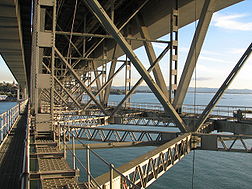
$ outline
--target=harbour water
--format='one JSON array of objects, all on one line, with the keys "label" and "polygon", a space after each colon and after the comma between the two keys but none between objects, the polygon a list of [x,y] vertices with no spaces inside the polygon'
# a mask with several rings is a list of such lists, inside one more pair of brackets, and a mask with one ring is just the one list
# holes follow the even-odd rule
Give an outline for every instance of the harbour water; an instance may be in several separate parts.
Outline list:
[{"label": "harbour water", "polygon": [[7,111],[13,107],[18,103],[16,102],[0,102],[0,114],[6,111]]},{"label": "harbour water", "polygon": [[[244,153],[217,152],[211,151],[198,151],[200,150],[192,152],[185,157],[160,178],[149,187],[152,189],[188,189],[192,188],[201,189],[236,189],[251,188],[252,182],[252,154]],[[102,157],[109,162],[114,164],[117,167],[155,148],[156,147],[143,147],[139,148],[125,148],[117,149],[95,150]],[[252,94],[225,94],[219,103],[219,105],[240,106],[248,106],[252,107]],[[196,95],[192,94],[187,94],[185,102],[187,104],[194,104],[194,100],[196,99],[196,104],[203,105],[207,104],[213,95],[214,94],[198,93]],[[91,174],[95,177],[110,170],[109,168],[97,158],[93,155],[91,155]],[[158,102],[154,95],[150,93],[136,93],[131,97],[131,102],[144,102],[153,103]],[[4,112],[14,106],[15,102],[0,102],[0,112]],[[77,151],[77,155],[84,166],[85,164],[85,153],[82,149],[81,151]],[[77,166],[80,167],[81,175],[80,179],[85,182],[86,178],[85,171],[77,161]],[[111,101],[118,101],[123,98],[123,95],[112,95],[110,98]],[[132,128],[137,129],[143,129],[142,127],[136,126],[127,126],[128,129]],[[106,127],[112,127],[121,128],[126,126],[115,125]],[[69,163],[71,164],[71,156],[68,152]],[[166,128],[153,128],[156,130],[164,129]],[[193,172],[193,163],[194,165],[194,175]],[[148,127],[144,127],[144,129],[148,129]],[[88,143],[90,141],[82,141]]]},{"label": "harbour water", "polygon": [[[251,188],[252,182],[252,154],[244,153],[219,152],[209,151],[198,151],[200,150],[192,152],[185,157],[160,178],[149,187],[152,189],[188,189],[192,188],[201,189],[236,189]],[[109,162],[114,164],[117,167],[155,148],[153,147],[143,147],[139,148],[108,149],[104,150],[96,150],[96,152]],[[252,94],[225,94],[217,105],[236,106],[243,106],[252,107]],[[214,94],[202,93],[193,94],[192,92],[186,95],[185,104],[191,104],[206,105],[211,99]],[[131,102],[143,102],[154,103],[159,102],[152,93],[136,93],[131,97]],[[103,172],[107,172],[109,169],[99,160],[92,156],[92,162],[91,169],[94,176],[100,175]],[[110,95],[110,101],[118,101],[123,98],[123,95]],[[142,127],[133,126],[129,126],[126,128],[143,129]],[[119,128],[124,126],[112,126]],[[193,163],[194,165],[194,175],[193,172]],[[165,128],[156,128],[158,130]],[[81,156],[85,157],[83,153]],[[145,126],[144,129],[148,129]],[[192,160],[194,155],[194,161]]]}]

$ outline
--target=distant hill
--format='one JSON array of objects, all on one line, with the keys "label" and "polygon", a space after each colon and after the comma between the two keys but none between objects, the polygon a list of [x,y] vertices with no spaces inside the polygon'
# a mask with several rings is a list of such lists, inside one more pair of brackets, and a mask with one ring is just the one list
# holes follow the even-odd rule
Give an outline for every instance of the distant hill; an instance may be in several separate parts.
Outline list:
[{"label": "distant hill", "polygon": [[[252,94],[252,90],[248,89],[226,89],[228,90],[224,93],[233,94]],[[219,88],[208,88],[198,87],[200,88],[196,88],[196,92],[199,93],[216,93],[218,89]],[[136,93],[137,92],[151,92],[151,91],[148,86],[141,86],[137,87]],[[124,90],[125,87],[123,86],[114,86],[112,87],[113,89]],[[190,93],[194,93],[195,89],[191,87],[190,87],[188,91]]]}]

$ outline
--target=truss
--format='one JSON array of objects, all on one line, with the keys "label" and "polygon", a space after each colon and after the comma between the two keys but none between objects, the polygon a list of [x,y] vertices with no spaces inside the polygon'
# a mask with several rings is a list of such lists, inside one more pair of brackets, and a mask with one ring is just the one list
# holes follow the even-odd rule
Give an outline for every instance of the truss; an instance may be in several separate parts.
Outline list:
[{"label": "truss", "polygon": [[[165,21],[166,33],[170,33],[170,40],[157,40],[161,35],[153,34],[151,23],[144,12],[154,5],[152,0],[129,1],[113,0],[109,1],[87,0],[66,1],[52,0],[39,0],[34,2],[33,21],[31,83],[31,117],[33,118],[32,131],[35,142],[45,138],[53,142],[53,147],[48,144],[34,144],[36,151],[32,156],[40,162],[39,171],[44,170],[43,158],[52,156],[53,161],[58,158],[66,164],[66,151],[71,152],[73,169],[69,169],[75,187],[77,175],[76,160],[86,170],[87,182],[82,184],[88,188],[94,187],[103,188],[146,188],[178,162],[193,149],[235,152],[251,152],[251,148],[247,142],[252,138],[251,119],[237,119],[234,115],[238,111],[239,107],[218,107],[216,104],[249,56],[252,50],[252,43],[249,47],[209,104],[203,107],[199,105],[193,107],[184,104],[184,99],[213,14],[219,8],[218,0],[210,0],[200,1],[201,11],[196,29],[180,80],[178,80],[178,42],[179,28],[184,24],[180,12],[184,7],[180,0],[173,0],[169,2],[169,18]],[[91,147],[97,148],[141,146],[152,145],[158,147],[138,158],[117,168],[106,162],[111,171],[96,178],[90,173],[89,156],[92,151]],[[151,103],[143,104],[134,103],[129,100],[142,82],[146,83],[159,102],[158,104]],[[111,102],[110,93],[113,83],[119,79],[124,84],[123,97],[118,103]],[[143,63],[137,56],[134,50],[143,45],[149,62],[149,68],[145,67]],[[166,65],[170,68],[166,76],[159,64],[166,54],[170,55]],[[85,167],[75,153],[75,149],[86,150],[86,163]],[[44,181],[39,173],[32,173],[33,177],[41,178],[42,187],[53,186],[48,180]],[[164,45],[164,49],[160,54],[156,54],[153,43],[160,43]],[[145,127],[130,129],[124,125],[145,126],[155,126],[155,131],[149,130]],[[159,131],[160,127],[176,127],[178,132]],[[214,130],[231,132],[235,135],[209,134]],[[104,142],[104,144],[81,144],[83,140]],[[132,79],[133,69],[140,75],[139,79],[134,83]],[[121,128],[116,128],[112,125],[119,124]],[[251,108],[240,110],[249,112]],[[47,176],[52,173],[45,171]],[[167,83],[164,78],[170,78]],[[124,76],[121,80],[120,74]],[[49,150],[54,149],[55,153]]]}]

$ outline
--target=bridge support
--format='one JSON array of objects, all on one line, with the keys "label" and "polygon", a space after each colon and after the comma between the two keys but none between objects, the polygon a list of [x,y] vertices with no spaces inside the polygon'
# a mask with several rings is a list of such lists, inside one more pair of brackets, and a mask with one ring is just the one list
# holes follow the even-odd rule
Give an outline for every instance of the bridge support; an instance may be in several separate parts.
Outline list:
[{"label": "bridge support", "polygon": [[[168,93],[167,87],[162,73],[159,65],[157,61],[157,65],[153,68],[153,74],[155,78],[155,80],[157,84],[160,88],[166,97],[169,98]],[[144,22],[144,19],[142,15],[138,15],[137,20],[139,26],[141,37],[145,39],[150,40],[151,38],[147,27],[146,26]],[[153,66],[154,61],[157,59],[156,56],[153,46],[151,42],[148,42],[144,41],[143,43],[151,66],[152,64]]]},{"label": "bridge support", "polygon": [[231,83],[244,64],[249,57],[251,53],[252,49],[252,42],[240,59],[231,72],[221,86],[209,103],[202,113],[198,120],[196,125],[196,129],[197,131],[200,130],[203,124],[206,120],[211,112],[222,96],[225,91]]},{"label": "bridge support", "polygon": [[150,75],[144,67],[133,51],[130,46],[116,27],[111,20],[97,0],[88,0],[84,1],[92,10],[94,14],[98,19],[104,27],[114,38],[125,53],[130,59],[140,74],[153,92],[157,98],[163,106],[167,115],[172,117],[175,123],[179,128],[182,132],[186,132],[190,131],[190,129],[184,122],[175,110],[169,101],[165,96],[158,86],[153,80]]},{"label": "bridge support", "polygon": [[216,0],[205,0],[204,6],[201,12],[201,13],[197,27],[191,45],[185,64],[179,83],[175,96],[174,100],[173,105],[175,109],[179,109],[181,108],[186,94],[192,77],[193,72],[197,62],[198,57],[201,51],[202,46],[209,26],[211,19],[215,9]]}]

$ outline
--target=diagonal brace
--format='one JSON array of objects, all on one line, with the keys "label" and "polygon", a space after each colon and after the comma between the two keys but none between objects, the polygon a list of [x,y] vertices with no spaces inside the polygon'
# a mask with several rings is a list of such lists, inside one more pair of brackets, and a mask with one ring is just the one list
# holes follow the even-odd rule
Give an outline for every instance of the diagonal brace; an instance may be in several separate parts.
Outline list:
[{"label": "diagonal brace", "polygon": [[96,98],[90,90],[89,92],[89,90],[85,84],[80,78],[77,73],[76,73],[72,67],[66,60],[62,55],[56,47],[55,50],[56,53],[59,57],[65,64],[69,69],[70,71],[78,82],[79,82],[85,91],[96,104],[101,110],[105,115],[108,115],[103,106],[98,102]]},{"label": "diagonal brace", "polygon": [[[75,103],[80,109],[81,107],[81,106],[72,95],[64,86],[59,80],[56,76],[53,76],[53,77],[55,80],[67,94]],[[51,73],[50,69],[42,62],[43,65],[49,73]]]},{"label": "diagonal brace", "polygon": [[[126,64],[122,64],[114,74],[110,76],[110,77],[104,85],[100,88],[95,96],[99,95],[112,81],[115,76],[120,72],[125,65]],[[84,110],[89,106],[92,101],[93,100],[89,100],[85,106],[83,108]]]},{"label": "diagonal brace", "polygon": [[104,27],[113,37],[127,56],[128,56],[135,67],[148,85],[157,98],[163,106],[166,114],[172,118],[174,122],[179,128],[182,132],[189,132],[190,128],[186,125],[167,98],[158,86],[153,80],[150,75],[144,67],[143,65],[137,57],[128,43],[106,13],[102,7],[97,0],[84,0],[84,1],[91,9],[94,14],[98,19]]},{"label": "diagonal brace", "polygon": [[[154,67],[153,72],[153,74],[156,82],[161,89],[164,94],[165,94],[167,98],[169,98],[168,93],[167,87],[161,70],[159,64],[158,64]],[[143,16],[142,15],[138,15],[137,17],[137,21],[140,32],[142,38],[149,40],[151,39],[149,31],[147,26],[145,25]],[[153,46],[151,42],[143,41],[144,46],[150,63],[152,65],[154,61],[155,59],[156,61],[156,55]]]},{"label": "diagonal brace", "polygon": [[[110,115],[111,117],[115,115],[119,110],[124,103],[129,97],[129,96],[133,94],[137,87],[142,83],[143,79],[142,76],[131,89],[127,94],[121,101],[113,111],[111,115]],[[161,53],[157,58],[151,65],[148,69],[148,70],[146,71],[151,72],[154,68],[165,55],[168,51],[170,47],[169,48],[169,44]]]},{"label": "diagonal brace", "polygon": [[211,19],[215,9],[216,0],[205,0],[205,1],[199,20],[190,48],[184,67],[175,96],[174,100],[173,105],[176,109],[180,109],[182,105],[188,89],[198,58],[205,38]]},{"label": "diagonal brace", "polygon": [[225,91],[231,83],[239,71],[246,61],[250,55],[252,50],[252,43],[251,43],[236,65],[226,79],[215,95],[207,106],[204,110],[199,119],[196,125],[197,131],[199,131],[203,125],[203,124],[221,97]]}]

